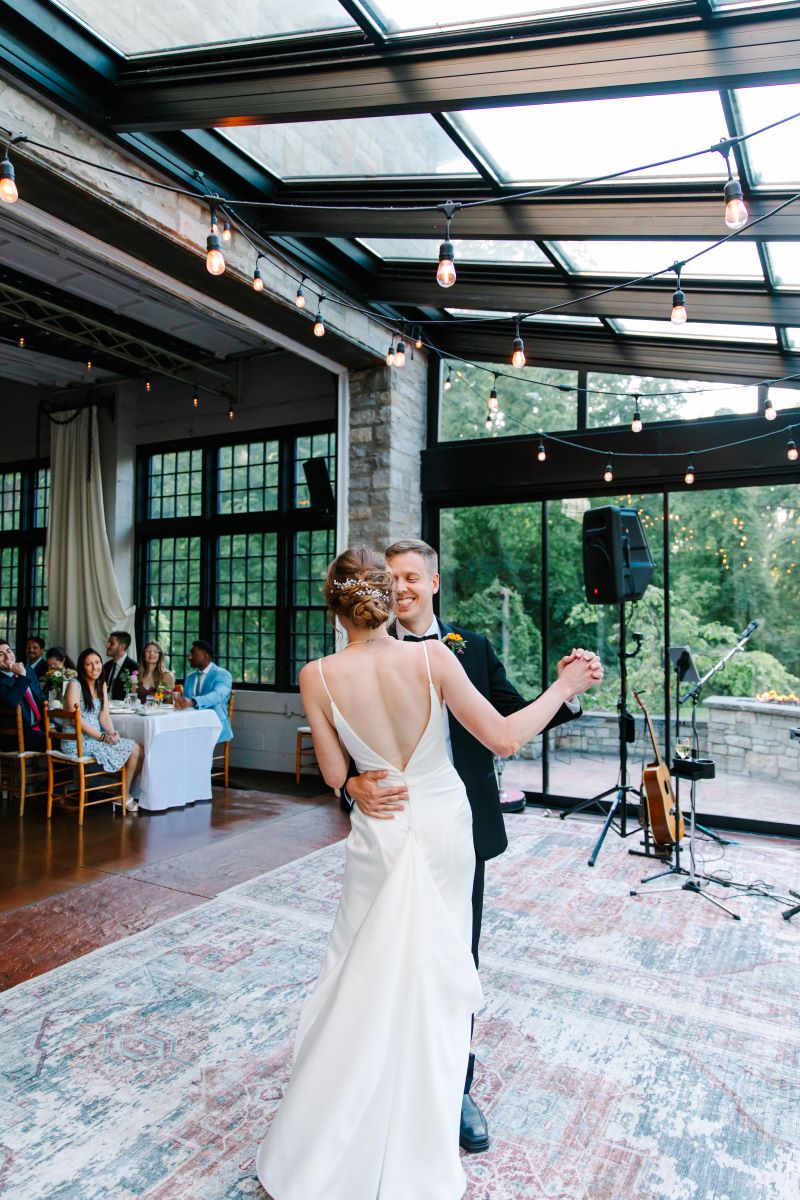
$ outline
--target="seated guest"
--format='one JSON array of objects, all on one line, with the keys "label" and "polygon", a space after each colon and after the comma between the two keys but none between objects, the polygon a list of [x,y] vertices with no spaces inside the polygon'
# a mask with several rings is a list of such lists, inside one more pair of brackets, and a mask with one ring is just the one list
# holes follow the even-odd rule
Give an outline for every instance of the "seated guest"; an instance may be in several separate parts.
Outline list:
[{"label": "seated guest", "polygon": [[34,672],[39,680],[45,674],[48,668],[45,655],[45,642],[39,636],[29,636],[26,641],[25,652],[27,664]]},{"label": "seated guest", "polygon": [[165,668],[163,650],[158,642],[150,641],[142,648],[138,670],[138,685],[137,692],[139,700],[144,703],[149,695],[153,695],[157,692],[166,693],[171,693],[175,685],[175,676],[171,671]]},{"label": "seated guest", "polygon": [[75,671],[76,667],[74,662],[66,653],[65,649],[60,646],[54,646],[46,650],[46,659],[48,670],[55,671]]},{"label": "seated guest", "polygon": [[[128,811],[136,811],[138,803],[130,794],[130,786],[143,763],[143,749],[138,743],[122,737],[114,729],[108,707],[108,689],[103,677],[103,664],[99,653],[89,647],[80,654],[77,665],[77,678],[69,682],[64,699],[64,709],[73,710],[78,704],[82,732],[84,753],[92,756],[105,771],[115,773],[127,764],[127,796],[124,804]],[[59,743],[62,753],[77,757],[77,742],[66,740]]]},{"label": "seated guest", "polygon": [[220,720],[222,727],[217,743],[232,740],[233,734],[227,711],[228,703],[232,689],[232,677],[229,671],[212,662],[213,649],[207,641],[198,640],[192,644],[189,656],[189,661],[194,670],[187,676],[184,687],[184,697],[176,696],[174,703],[177,708],[186,708],[193,707],[197,709],[213,708]]},{"label": "seated guest", "polygon": [[[16,659],[13,649],[7,641],[0,639],[0,722],[6,726],[14,725],[16,708],[21,707],[25,746],[27,750],[45,752],[45,742],[43,718],[44,702],[38,680],[34,672]],[[3,735],[0,739],[0,750],[13,751],[17,749],[17,738],[12,735]]]},{"label": "seated guest", "polygon": [[[138,670],[138,665],[127,653],[131,643],[131,635],[122,629],[110,632],[106,649],[109,657],[103,667],[103,678],[108,687],[110,699],[118,701],[124,700],[129,690],[134,690],[136,683],[132,678]],[[126,681],[134,686],[126,688]]]}]

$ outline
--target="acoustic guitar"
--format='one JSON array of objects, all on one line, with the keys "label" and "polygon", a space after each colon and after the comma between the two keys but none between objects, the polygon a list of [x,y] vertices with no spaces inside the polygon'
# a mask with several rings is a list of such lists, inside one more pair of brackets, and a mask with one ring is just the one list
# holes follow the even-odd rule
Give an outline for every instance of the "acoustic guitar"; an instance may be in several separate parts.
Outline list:
[{"label": "acoustic guitar", "polygon": [[643,712],[652,744],[655,760],[643,768],[642,788],[645,794],[648,818],[654,841],[657,845],[673,845],[684,837],[684,825],[682,815],[676,827],[677,804],[668,767],[662,761],[657,741],[650,716],[639,694],[634,691],[634,696]]}]

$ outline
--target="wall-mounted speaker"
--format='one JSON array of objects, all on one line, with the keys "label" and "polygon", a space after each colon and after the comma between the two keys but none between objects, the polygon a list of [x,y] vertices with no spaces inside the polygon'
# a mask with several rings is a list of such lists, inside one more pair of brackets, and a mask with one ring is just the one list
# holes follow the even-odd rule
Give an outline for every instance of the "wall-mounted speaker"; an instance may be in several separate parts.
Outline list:
[{"label": "wall-mounted speaker", "polygon": [[605,506],[584,511],[583,520],[583,560],[584,582],[587,601],[592,604],[616,604],[641,598],[651,580],[654,570],[654,562],[637,510],[615,506]]},{"label": "wall-mounted speaker", "polygon": [[327,463],[324,458],[312,458],[303,462],[303,467],[309,492],[310,501],[313,508],[327,515],[333,515],[336,509],[335,500],[328,472]]}]

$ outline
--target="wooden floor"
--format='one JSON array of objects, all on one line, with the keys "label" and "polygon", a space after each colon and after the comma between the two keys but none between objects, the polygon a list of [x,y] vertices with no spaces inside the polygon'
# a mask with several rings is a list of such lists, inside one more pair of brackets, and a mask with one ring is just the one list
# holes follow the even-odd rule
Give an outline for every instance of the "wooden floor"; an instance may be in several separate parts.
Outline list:
[{"label": "wooden floor", "polygon": [[318,778],[309,777],[296,787],[292,776],[238,773],[227,793],[215,790],[214,801],[160,814],[113,815],[108,805],[87,810],[84,827],[79,829],[74,812],[55,811],[51,822],[44,819],[41,801],[32,801],[22,821],[15,806],[0,800],[0,991],[206,901],[225,889],[338,840],[349,832],[349,818]]}]

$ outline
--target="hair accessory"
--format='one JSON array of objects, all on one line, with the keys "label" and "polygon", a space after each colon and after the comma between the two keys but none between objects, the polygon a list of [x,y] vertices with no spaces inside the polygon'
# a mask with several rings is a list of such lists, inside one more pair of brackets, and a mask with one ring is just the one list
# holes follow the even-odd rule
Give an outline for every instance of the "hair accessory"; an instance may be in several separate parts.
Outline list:
[{"label": "hair accessory", "polygon": [[390,594],[378,588],[372,588],[362,584],[358,579],[350,577],[343,581],[333,580],[331,585],[338,589],[355,588],[355,594],[364,597],[369,597],[373,599],[378,599],[388,603],[390,599]]}]

